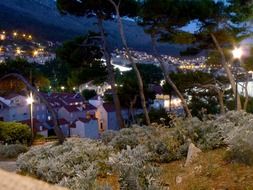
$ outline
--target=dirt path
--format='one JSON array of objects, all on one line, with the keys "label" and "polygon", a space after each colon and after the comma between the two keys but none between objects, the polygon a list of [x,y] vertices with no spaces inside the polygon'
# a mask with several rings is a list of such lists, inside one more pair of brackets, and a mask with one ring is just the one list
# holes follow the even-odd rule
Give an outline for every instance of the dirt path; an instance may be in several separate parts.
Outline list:
[{"label": "dirt path", "polygon": [[2,169],[6,171],[13,172],[17,171],[16,170],[16,162],[14,161],[0,161],[0,169]]}]

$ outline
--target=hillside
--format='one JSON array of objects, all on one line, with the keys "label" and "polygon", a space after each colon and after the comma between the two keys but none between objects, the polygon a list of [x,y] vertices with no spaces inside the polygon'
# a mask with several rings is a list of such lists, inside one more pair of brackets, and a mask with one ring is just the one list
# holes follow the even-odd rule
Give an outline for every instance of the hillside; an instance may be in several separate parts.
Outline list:
[{"label": "hillside", "polygon": [[[95,19],[79,18],[71,16],[64,16],[60,15],[53,0],[0,0],[0,28],[8,29],[13,30],[15,29],[31,33],[42,38],[47,40],[58,41],[63,41],[72,37],[86,33],[90,30],[96,30],[96,26],[94,23]],[[150,39],[137,24],[131,21],[125,20],[125,28],[130,47],[137,50],[146,51],[150,51]],[[114,21],[110,21],[105,23],[106,30],[108,34],[109,40],[112,48],[121,48],[121,42],[118,33],[117,29],[117,25]],[[160,52],[172,55],[177,55],[179,50],[183,47],[172,45],[160,45]]]}]

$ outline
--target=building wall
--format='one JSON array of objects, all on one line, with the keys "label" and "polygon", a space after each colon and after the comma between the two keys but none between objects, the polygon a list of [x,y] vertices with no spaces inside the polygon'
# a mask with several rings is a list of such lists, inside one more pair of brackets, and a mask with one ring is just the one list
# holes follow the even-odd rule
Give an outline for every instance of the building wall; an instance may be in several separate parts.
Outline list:
[{"label": "building wall", "polygon": [[70,136],[69,131],[70,133],[69,127],[66,123],[65,125],[61,125],[60,127],[65,137],[69,137]]},{"label": "building wall", "polygon": [[[248,95],[251,97],[253,97],[253,81],[249,81],[248,84],[247,88],[248,92]],[[241,86],[245,84],[242,82],[238,82],[238,91],[241,95],[245,96],[245,91],[243,87]]]},{"label": "building wall", "polygon": [[59,109],[58,114],[58,118],[63,118],[70,122],[73,122],[79,118],[84,118],[86,117],[86,113],[84,111],[76,112],[71,112],[71,113],[67,111],[64,107],[63,107]]},{"label": "building wall", "polygon": [[99,130],[98,121],[96,120],[90,120],[90,122],[89,123],[85,123],[85,137],[93,139],[98,139],[99,137]]},{"label": "building wall", "polygon": [[98,107],[96,114],[96,119],[97,117],[99,127],[100,133],[108,129],[108,114],[102,105]]},{"label": "building wall", "polygon": [[37,134],[43,135],[44,137],[48,137],[48,130],[44,130],[44,131],[37,132]]},{"label": "building wall", "polygon": [[77,136],[81,138],[85,138],[98,139],[99,137],[98,121],[96,120],[90,120],[90,122],[86,123],[83,122],[78,120],[78,121],[75,122],[76,126],[76,128],[72,128],[70,129],[71,133],[70,135],[73,136]]}]

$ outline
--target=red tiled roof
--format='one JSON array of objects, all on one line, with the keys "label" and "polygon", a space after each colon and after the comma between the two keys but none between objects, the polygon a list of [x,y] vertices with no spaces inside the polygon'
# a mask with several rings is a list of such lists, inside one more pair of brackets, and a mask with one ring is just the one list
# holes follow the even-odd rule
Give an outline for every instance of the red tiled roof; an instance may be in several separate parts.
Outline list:
[{"label": "red tiled roof", "polygon": [[70,106],[66,105],[68,106],[62,106],[69,112],[79,112],[80,110],[79,111],[78,106],[74,105]]},{"label": "red tiled roof", "polygon": [[[65,125],[70,123],[66,120],[67,119],[61,118],[59,119],[58,120],[58,124],[61,125]],[[51,126],[55,125],[54,124],[52,120],[46,122]]]},{"label": "red tiled roof", "polygon": [[62,118],[58,119],[59,126],[60,125],[70,124],[69,123],[69,122],[63,118]]},{"label": "red tiled roof", "polygon": [[115,112],[115,108],[114,104],[108,103],[104,103],[103,105],[104,109],[108,112]]},{"label": "red tiled roof", "polygon": [[98,120],[95,118],[89,118],[91,119],[84,118],[80,118],[77,120],[75,121],[79,121],[78,120],[84,123],[88,123],[92,120]]},{"label": "red tiled roof", "polygon": [[71,128],[76,128],[76,127],[75,123],[73,123],[68,127]]},{"label": "red tiled roof", "polygon": [[87,103],[83,106],[85,106],[84,110],[87,111],[91,110],[95,110],[98,109],[94,106],[88,103]]}]

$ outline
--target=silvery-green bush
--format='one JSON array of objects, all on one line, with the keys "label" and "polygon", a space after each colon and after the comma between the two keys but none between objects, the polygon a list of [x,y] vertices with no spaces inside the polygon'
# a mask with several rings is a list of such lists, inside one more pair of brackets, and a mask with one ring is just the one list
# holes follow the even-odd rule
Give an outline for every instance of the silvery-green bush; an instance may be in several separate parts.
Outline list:
[{"label": "silvery-green bush", "polygon": [[100,167],[101,163],[106,162],[112,150],[111,146],[106,146],[100,142],[92,140],[84,139],[70,139],[61,145],[50,144],[31,148],[31,150],[26,153],[18,157],[17,163],[18,169],[22,172],[30,174],[35,176],[45,181],[56,184],[60,184],[68,187],[72,189],[95,189],[96,185],[95,181],[97,176],[104,169]]},{"label": "silvery-green bush", "polygon": [[28,151],[28,147],[24,145],[18,144],[2,145],[0,143],[0,157],[7,158],[17,158],[19,154],[24,153]]},{"label": "silvery-green bush", "polygon": [[127,148],[122,150],[116,154],[112,154],[109,159],[109,163],[112,167],[115,172],[119,174],[119,177],[120,189],[125,190],[146,190],[150,189],[151,190],[160,189],[159,183],[157,182],[156,177],[158,176],[159,172],[157,168],[153,167],[152,167],[150,163],[148,163],[148,158],[150,153],[146,147],[141,145],[139,145],[131,150],[131,146],[127,146]]},{"label": "silvery-green bush", "polygon": [[248,165],[253,165],[253,140],[252,142],[253,136],[253,128],[252,123],[245,123],[243,127],[241,127],[234,129],[233,134],[233,136],[231,132],[230,135],[227,139],[228,147],[228,149],[225,158],[228,161],[236,162],[241,163]]}]

